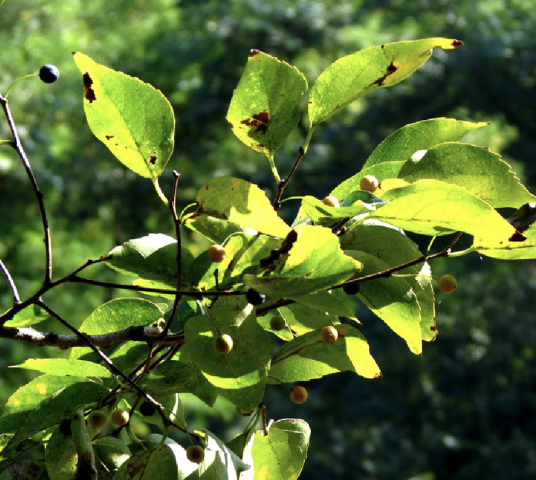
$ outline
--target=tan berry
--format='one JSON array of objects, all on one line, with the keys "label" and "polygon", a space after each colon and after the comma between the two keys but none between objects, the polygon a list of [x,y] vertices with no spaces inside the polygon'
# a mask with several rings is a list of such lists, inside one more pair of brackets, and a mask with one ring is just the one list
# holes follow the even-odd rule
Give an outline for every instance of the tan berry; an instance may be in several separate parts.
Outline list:
[{"label": "tan berry", "polygon": [[188,460],[194,463],[199,464],[203,461],[204,457],[204,450],[201,446],[197,445],[191,445],[187,448],[186,453]]},{"label": "tan berry", "polygon": [[379,181],[378,180],[375,176],[371,175],[365,175],[360,181],[360,189],[365,191],[374,192],[378,189],[379,185]]},{"label": "tan berry", "polygon": [[119,426],[123,426],[127,424],[129,422],[130,418],[129,412],[125,410],[121,409],[117,409],[113,411],[111,418],[114,425]]},{"label": "tan berry", "polygon": [[231,336],[227,334],[224,334],[217,337],[214,342],[214,347],[218,353],[223,354],[228,354],[232,350],[233,346],[233,340]]},{"label": "tan berry", "polygon": [[296,386],[298,387],[293,388],[290,394],[290,398],[293,403],[298,404],[303,404],[307,401],[308,397],[308,393],[306,389],[305,388],[301,386]]},{"label": "tan berry", "polygon": [[281,315],[277,315],[273,317],[272,317],[270,321],[270,328],[275,331],[279,331],[285,328],[286,327],[286,323],[284,319]]},{"label": "tan berry", "polygon": [[336,208],[340,207],[340,204],[338,200],[333,196],[328,196],[323,199],[323,203],[327,206],[333,207]]},{"label": "tan berry", "polygon": [[224,258],[226,253],[225,248],[221,245],[213,245],[209,248],[208,253],[209,259],[213,262],[219,262],[223,261]]},{"label": "tan berry", "polygon": [[108,418],[104,412],[100,410],[94,410],[88,415],[87,420],[87,425],[92,429],[96,431],[100,431],[106,425]]},{"label": "tan berry", "polygon": [[336,328],[332,326],[324,326],[321,332],[321,337],[322,341],[328,344],[332,344],[336,342],[338,338],[338,332]]},{"label": "tan berry", "polygon": [[450,294],[454,292],[457,288],[457,283],[456,279],[453,275],[447,274],[445,274],[439,279],[438,284],[440,291],[446,294]]}]

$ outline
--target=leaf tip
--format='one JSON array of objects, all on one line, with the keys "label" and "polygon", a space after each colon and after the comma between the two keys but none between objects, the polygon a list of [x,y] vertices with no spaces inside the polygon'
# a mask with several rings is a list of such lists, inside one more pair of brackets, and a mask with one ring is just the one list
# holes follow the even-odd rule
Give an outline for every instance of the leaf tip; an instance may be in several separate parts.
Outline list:
[{"label": "leaf tip", "polygon": [[451,42],[452,48],[457,49],[463,46],[463,42],[459,40],[455,39]]}]

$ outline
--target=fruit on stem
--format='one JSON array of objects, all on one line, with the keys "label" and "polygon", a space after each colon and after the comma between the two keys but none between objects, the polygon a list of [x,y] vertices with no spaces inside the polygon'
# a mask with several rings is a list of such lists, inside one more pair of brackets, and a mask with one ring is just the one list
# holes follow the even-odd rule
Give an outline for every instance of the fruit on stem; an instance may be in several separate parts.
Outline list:
[{"label": "fruit on stem", "polygon": [[271,318],[270,323],[270,328],[275,331],[279,331],[285,328],[286,327],[286,323],[284,318],[280,315],[276,315]]},{"label": "fruit on stem", "polygon": [[87,424],[92,430],[96,431],[100,431],[107,424],[108,416],[103,411],[99,410],[94,410],[90,412],[87,418]]},{"label": "fruit on stem", "polygon": [[208,255],[211,261],[214,262],[218,262],[216,263],[222,262],[224,258],[226,253],[225,248],[221,245],[217,245],[217,244],[211,246],[208,251]]},{"label": "fruit on stem", "polygon": [[340,203],[339,203],[338,199],[333,196],[328,196],[324,198],[322,202],[327,206],[333,207],[336,208],[340,207]]},{"label": "fruit on stem", "polygon": [[446,275],[441,276],[438,282],[438,284],[440,291],[446,294],[452,294],[457,288],[457,281],[455,277],[453,275],[449,274],[444,274]]},{"label": "fruit on stem", "polygon": [[153,415],[156,411],[156,407],[151,403],[147,401],[143,401],[145,402],[142,402],[139,408],[139,413],[144,416],[148,417]]},{"label": "fruit on stem", "polygon": [[303,387],[301,386],[297,386],[292,389],[290,394],[290,398],[293,403],[298,404],[302,404],[306,402],[308,398],[308,394],[307,390]]},{"label": "fruit on stem", "polygon": [[246,293],[246,299],[248,302],[254,306],[258,306],[262,304],[263,303],[265,299],[265,295],[260,293],[253,289],[249,289]]},{"label": "fruit on stem", "polygon": [[187,459],[194,463],[199,464],[203,461],[204,457],[204,449],[199,445],[190,445],[187,449],[186,451]]},{"label": "fruit on stem", "polygon": [[125,425],[129,422],[130,418],[129,412],[123,409],[118,409],[114,410],[111,417],[113,424],[119,427]]},{"label": "fruit on stem", "polygon": [[50,64],[46,64],[40,68],[39,74],[39,78],[45,83],[49,84],[53,83],[57,81],[59,77],[59,72],[58,68],[54,65]]},{"label": "fruit on stem", "polygon": [[376,191],[377,190],[379,186],[379,182],[378,180],[375,176],[371,175],[365,175],[360,181],[360,189],[366,191],[368,191],[372,193]]},{"label": "fruit on stem", "polygon": [[227,334],[224,334],[217,337],[214,342],[214,347],[217,352],[221,354],[228,354],[232,350],[233,346],[233,340],[231,336]]},{"label": "fruit on stem", "polygon": [[330,325],[328,326],[324,326],[321,332],[321,338],[324,343],[331,344],[335,343],[337,340],[339,335],[337,329]]}]

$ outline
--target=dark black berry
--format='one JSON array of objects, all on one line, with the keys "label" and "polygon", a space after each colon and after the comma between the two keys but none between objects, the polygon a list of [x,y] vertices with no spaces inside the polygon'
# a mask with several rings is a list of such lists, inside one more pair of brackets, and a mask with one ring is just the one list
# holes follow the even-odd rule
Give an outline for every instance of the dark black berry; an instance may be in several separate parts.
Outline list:
[{"label": "dark black berry", "polygon": [[39,72],[39,76],[42,81],[48,84],[53,83],[57,81],[59,77],[59,71],[57,67],[48,63],[47,65],[42,66]]},{"label": "dark black berry", "polygon": [[140,414],[147,417],[153,415],[156,411],[156,409],[154,405],[149,402],[145,401],[140,405],[139,410]]},{"label": "dark black berry", "polygon": [[265,295],[260,293],[253,289],[249,289],[246,293],[246,300],[251,304],[255,306],[261,305],[264,301],[265,299]]},{"label": "dark black berry", "polygon": [[65,436],[71,436],[71,420],[69,419],[65,419],[60,422],[59,427],[59,431]]},{"label": "dark black berry", "polygon": [[343,290],[346,294],[350,295],[354,295],[360,292],[360,285],[357,283],[353,283],[355,284],[351,284],[345,285],[343,286]]}]

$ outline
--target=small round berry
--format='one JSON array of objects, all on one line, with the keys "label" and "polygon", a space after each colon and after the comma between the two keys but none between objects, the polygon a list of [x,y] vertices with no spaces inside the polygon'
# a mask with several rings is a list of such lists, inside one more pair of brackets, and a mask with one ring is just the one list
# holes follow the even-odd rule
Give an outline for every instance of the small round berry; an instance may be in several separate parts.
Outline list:
[{"label": "small round berry", "polygon": [[332,344],[336,342],[338,338],[338,332],[336,328],[332,326],[324,326],[321,332],[321,338],[323,342],[328,344]]},{"label": "small round berry", "polygon": [[67,437],[72,435],[71,428],[71,420],[69,419],[65,419],[60,422],[59,426],[59,430],[63,435]]},{"label": "small round berry", "polygon": [[199,464],[203,461],[204,457],[204,449],[199,445],[191,445],[187,448],[186,453],[188,460],[194,463]]},{"label": "small round berry", "polygon": [[328,196],[324,198],[322,202],[327,206],[333,207],[336,208],[340,207],[340,204],[338,200],[333,196]]},{"label": "small round berry", "polygon": [[45,83],[50,84],[56,82],[58,79],[60,74],[58,68],[54,65],[48,64],[41,67],[39,71],[39,78]]},{"label": "small round berry", "polygon": [[151,403],[147,401],[143,401],[145,402],[142,402],[139,408],[139,413],[144,416],[147,417],[151,416],[156,413],[156,407]]},{"label": "small round berry", "polygon": [[307,401],[308,397],[308,393],[306,389],[305,388],[301,386],[297,386],[291,390],[290,397],[291,401],[296,404],[303,404]]},{"label": "small round berry", "polygon": [[265,299],[265,295],[260,293],[253,289],[249,289],[246,293],[246,299],[248,302],[254,306],[258,306],[262,304],[263,303]]},{"label": "small round berry", "polygon": [[280,315],[276,315],[270,319],[270,328],[275,331],[279,331],[285,328],[286,327],[286,323],[284,318]]},{"label": "small round berry", "polygon": [[379,181],[378,180],[375,176],[371,175],[365,175],[360,181],[360,189],[365,191],[374,192],[378,189],[379,185]]},{"label": "small round berry", "polygon": [[358,294],[360,290],[360,286],[359,283],[354,283],[352,284],[345,285],[343,286],[343,290],[346,294],[350,295],[354,295]]},{"label": "small round berry", "polygon": [[111,418],[114,425],[119,426],[123,426],[127,424],[129,422],[130,418],[129,412],[125,410],[121,409],[117,409],[113,411]]},{"label": "small round berry", "polygon": [[233,346],[233,340],[231,336],[227,334],[224,334],[217,337],[214,342],[214,347],[217,352],[221,354],[228,354],[232,350]]},{"label": "small round berry", "polygon": [[457,288],[457,282],[456,278],[452,275],[448,274],[446,274],[439,278],[438,284],[440,291],[446,294],[452,294]]},{"label": "small round berry", "polygon": [[224,258],[226,253],[225,248],[221,245],[212,245],[208,251],[208,255],[211,261],[214,262],[222,262]]},{"label": "small round berry", "polygon": [[106,414],[100,410],[94,410],[88,415],[87,422],[88,426],[92,429],[96,431],[102,430],[106,424],[108,419]]}]

